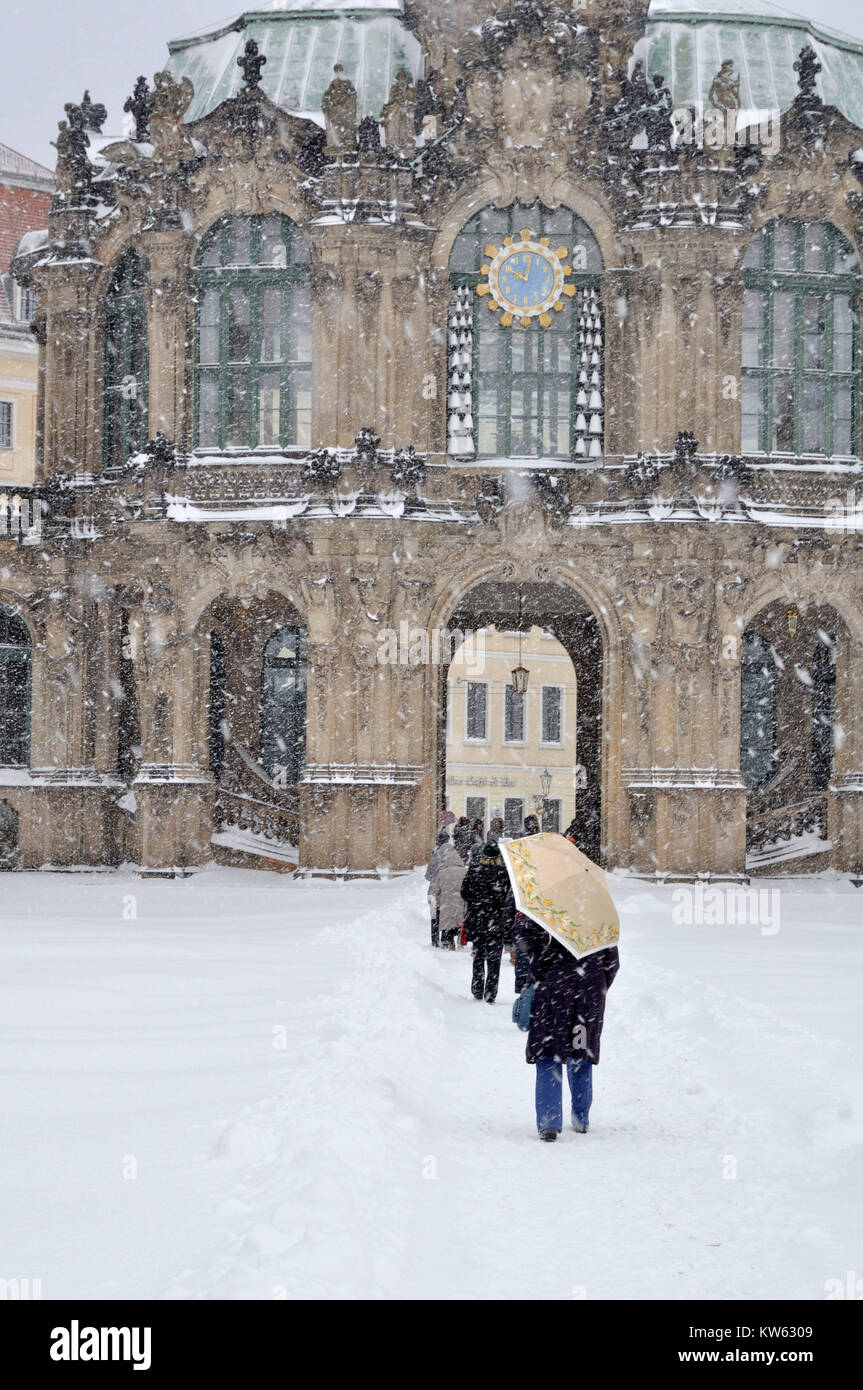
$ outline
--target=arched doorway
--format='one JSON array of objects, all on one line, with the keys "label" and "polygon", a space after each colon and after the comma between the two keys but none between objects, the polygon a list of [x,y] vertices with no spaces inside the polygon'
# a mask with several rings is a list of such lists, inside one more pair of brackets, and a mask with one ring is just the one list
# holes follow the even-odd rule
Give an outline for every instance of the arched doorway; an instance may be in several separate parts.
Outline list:
[{"label": "arched doorway", "polygon": [[[566,830],[571,823],[578,845],[598,863],[604,856],[602,772],[603,639],[598,619],[581,595],[563,585],[541,582],[490,581],[480,583],[459,601],[449,621],[439,685],[437,785],[440,813],[446,808],[447,782],[448,715],[464,724],[464,743],[483,744],[481,723],[489,733],[487,748],[502,747],[504,768],[519,767],[521,754],[536,790],[525,793],[522,778],[513,779],[518,786],[476,789],[477,817],[481,797],[485,799],[486,821],[498,811],[509,833],[514,833],[519,815],[541,813],[546,829]],[[506,673],[511,650],[516,665],[519,645],[511,635],[522,633],[523,666],[536,672],[522,699]],[[450,662],[464,640],[470,656],[451,682]],[[544,771],[552,772],[552,782],[540,808],[535,801]],[[469,814],[466,786],[459,798],[458,814]],[[494,658],[484,656],[497,633],[508,639],[493,646]],[[453,705],[449,707],[449,690],[461,692]],[[559,663],[560,679],[553,672],[553,663]],[[450,800],[456,787],[450,778]]]},{"label": "arched doorway", "polygon": [[305,766],[306,726],[306,629],[301,615],[282,596],[272,592],[253,604],[222,597],[212,603],[202,615],[197,626],[203,715],[199,724],[201,756],[215,782],[214,839],[220,860],[271,867],[296,866],[299,846],[299,789]]},{"label": "arched doorway", "polygon": [[741,770],[747,786],[747,855],[751,869],[796,861],[818,868],[817,857],[832,850],[828,833],[830,787],[837,741],[836,698],[837,659],[848,634],[843,621],[831,606],[774,601],[752,617],[744,634],[741,673]]}]

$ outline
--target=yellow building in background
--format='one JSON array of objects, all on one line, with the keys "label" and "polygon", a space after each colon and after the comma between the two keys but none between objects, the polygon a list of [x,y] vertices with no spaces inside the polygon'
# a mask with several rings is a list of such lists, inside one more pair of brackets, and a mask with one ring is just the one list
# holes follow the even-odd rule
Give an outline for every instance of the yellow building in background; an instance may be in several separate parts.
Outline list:
[{"label": "yellow building in background", "polygon": [[34,292],[15,281],[10,268],[13,256],[46,226],[54,184],[52,171],[0,143],[0,530],[9,518],[11,507],[16,506],[8,486],[33,484],[35,476],[36,446],[36,400],[39,347],[30,327],[36,311]]},{"label": "yellow building in background", "polygon": [[[542,814],[543,829],[563,832],[573,819],[579,774],[576,741],[577,689],[575,671],[566,650],[551,634],[534,627],[522,637],[520,659],[518,634],[490,628],[477,635],[466,660],[466,647],[455,653],[449,670],[446,751],[446,805],[455,815],[482,820],[487,828],[492,817],[502,817],[507,835],[520,834],[526,815]],[[526,694],[517,695],[511,672],[520,664],[530,671]],[[543,776],[546,772],[548,792],[543,798]]]}]

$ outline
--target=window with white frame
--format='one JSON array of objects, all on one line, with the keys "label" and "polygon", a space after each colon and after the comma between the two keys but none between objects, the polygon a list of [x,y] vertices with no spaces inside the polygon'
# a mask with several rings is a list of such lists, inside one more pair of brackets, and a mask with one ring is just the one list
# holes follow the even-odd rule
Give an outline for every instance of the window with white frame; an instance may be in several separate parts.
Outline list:
[{"label": "window with white frame", "polygon": [[505,689],[504,714],[504,743],[523,743],[525,738],[525,694],[517,691],[512,684],[506,684]]},{"label": "window with white frame", "polygon": [[13,446],[13,403],[8,401],[0,401],[0,449],[10,450]]},{"label": "window with white frame", "polygon": [[505,798],[504,805],[504,831],[508,836],[517,837],[522,833],[524,817],[524,802],[522,798]]},{"label": "window with white frame", "polygon": [[36,295],[32,289],[17,285],[17,318],[24,322],[31,322],[35,315],[36,309]]},{"label": "window with white frame", "polygon": [[542,687],[541,736],[542,745],[560,745],[563,741],[562,718],[563,696],[563,689],[559,686],[547,685]]},{"label": "window with white frame", "polygon": [[561,802],[559,798],[546,800],[542,815],[542,831],[549,833],[561,833]]},{"label": "window with white frame", "polygon": [[467,796],[465,803],[465,813],[472,829],[475,821],[481,821],[485,827],[487,816],[487,798],[483,796]]},{"label": "window with white frame", "polygon": [[480,682],[468,681],[466,688],[466,741],[486,742],[488,737],[488,687],[486,682]]}]

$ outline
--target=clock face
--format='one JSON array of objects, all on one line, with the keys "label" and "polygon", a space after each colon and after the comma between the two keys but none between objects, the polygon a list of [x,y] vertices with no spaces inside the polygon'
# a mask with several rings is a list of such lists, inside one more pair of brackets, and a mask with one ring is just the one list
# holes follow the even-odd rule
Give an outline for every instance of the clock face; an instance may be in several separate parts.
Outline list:
[{"label": "clock face", "polygon": [[497,272],[499,296],[506,306],[518,313],[536,313],[554,305],[557,268],[543,248],[532,245],[531,249],[512,250],[504,259]]},{"label": "clock face", "polygon": [[502,310],[501,325],[508,328],[517,319],[522,326],[529,327],[536,318],[542,327],[549,327],[553,321],[551,312],[563,312],[565,299],[575,297],[576,287],[566,281],[572,274],[572,268],[564,263],[569,254],[567,247],[552,248],[550,238],[535,238],[530,229],[523,229],[519,237],[508,236],[501,247],[487,246],[484,253],[492,259],[482,266],[482,273],[488,279],[476,287],[479,296],[488,296],[489,309],[495,312]]}]

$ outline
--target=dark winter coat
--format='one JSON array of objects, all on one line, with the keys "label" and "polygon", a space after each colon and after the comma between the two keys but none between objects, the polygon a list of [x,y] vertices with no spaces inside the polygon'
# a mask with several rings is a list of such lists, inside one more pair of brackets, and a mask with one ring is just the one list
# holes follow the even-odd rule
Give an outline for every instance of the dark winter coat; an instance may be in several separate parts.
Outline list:
[{"label": "dark winter coat", "polygon": [[508,874],[500,854],[494,855],[485,852],[468,869],[461,887],[461,894],[467,905],[465,928],[467,939],[474,941],[499,937],[501,944],[509,939],[514,915],[514,901]]},{"label": "dark winter coat", "polygon": [[539,1058],[557,1057],[561,1060],[586,1056],[594,1065],[600,1061],[600,1046],[606,995],[619,968],[618,947],[609,947],[579,960],[559,942],[530,919],[520,913],[514,927],[515,944],[520,949],[530,952],[531,958],[528,981],[537,985],[532,1007],[525,1059],[532,1064]]},{"label": "dark winter coat", "polygon": [[469,826],[457,824],[453,832],[453,843],[464,863],[467,863],[472,843],[472,833]]}]

